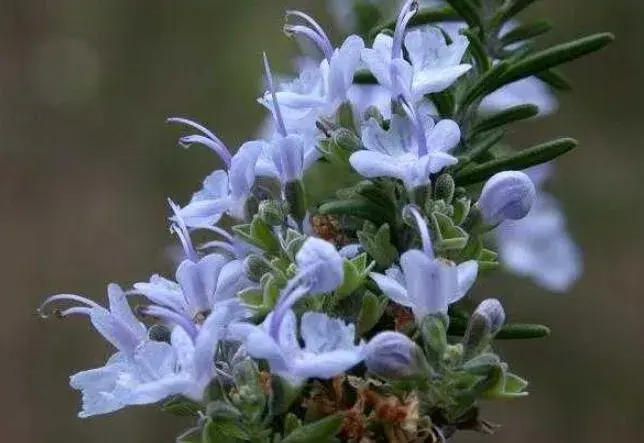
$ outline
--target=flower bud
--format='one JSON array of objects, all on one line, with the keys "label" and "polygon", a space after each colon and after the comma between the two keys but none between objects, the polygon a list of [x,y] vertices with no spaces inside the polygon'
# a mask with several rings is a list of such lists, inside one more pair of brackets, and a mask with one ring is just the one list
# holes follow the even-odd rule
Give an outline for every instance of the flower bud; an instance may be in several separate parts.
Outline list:
[{"label": "flower bud", "polygon": [[430,369],[425,357],[420,347],[405,335],[397,332],[386,331],[378,334],[368,343],[365,352],[365,363],[368,370],[372,373],[378,376],[389,379],[405,379],[428,373]]},{"label": "flower bud", "polygon": [[258,213],[261,219],[269,225],[272,226],[277,226],[283,223],[285,216],[282,205],[281,203],[273,200],[262,200],[259,205]]},{"label": "flower bud", "polygon": [[493,299],[487,299],[480,303],[473,315],[480,316],[486,320],[490,333],[494,336],[501,328],[505,321],[505,312],[499,300],[491,298]]},{"label": "flower bud", "polygon": [[525,173],[517,171],[506,171],[495,174],[487,181],[482,190],[478,203],[477,203],[483,215],[485,222],[489,224],[497,224],[505,220],[518,220],[524,217],[528,214],[534,203],[536,198],[536,192],[535,187],[532,181]]},{"label": "flower bud", "polygon": [[244,261],[244,270],[246,275],[250,280],[255,282],[259,282],[266,273],[270,272],[270,267],[266,260],[256,255],[250,254]]},{"label": "flower bud", "polygon": [[466,359],[472,357],[485,348],[499,331],[505,322],[505,312],[500,302],[496,299],[486,299],[479,305],[470,318],[463,342],[465,350]]},{"label": "flower bud", "polygon": [[455,184],[454,180],[450,174],[441,174],[436,180],[434,186],[434,195],[436,200],[442,200],[450,204],[454,196],[455,188]]},{"label": "flower bud", "polygon": [[356,151],[361,149],[362,143],[359,137],[352,131],[346,128],[339,128],[333,132],[332,137],[333,141],[339,147],[348,151]]}]

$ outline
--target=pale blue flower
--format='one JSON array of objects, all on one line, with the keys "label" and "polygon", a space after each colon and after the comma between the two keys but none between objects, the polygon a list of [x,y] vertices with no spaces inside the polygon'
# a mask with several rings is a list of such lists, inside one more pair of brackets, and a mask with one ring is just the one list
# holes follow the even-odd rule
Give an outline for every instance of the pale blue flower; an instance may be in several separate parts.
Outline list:
[{"label": "pale blue flower", "polygon": [[[155,274],[151,277],[149,282],[142,282],[134,284],[133,292],[144,296],[154,304],[143,309],[146,314],[159,318],[172,325],[179,325],[193,336],[197,335],[200,321],[213,309],[218,309],[222,303],[228,301],[235,303],[238,292],[253,285],[244,272],[243,261],[239,259],[232,259],[220,254],[210,254],[203,257],[199,257],[191,241],[189,232],[178,212],[174,218],[173,230],[181,240],[186,258],[180,263],[175,274],[176,282]],[[173,205],[174,210],[179,210]]]},{"label": "pale blue flower", "polygon": [[[393,97],[402,96],[413,105],[423,99],[426,94],[440,92],[448,88],[460,77],[471,69],[471,65],[461,63],[468,46],[467,38],[459,34],[449,46],[440,30],[431,26],[417,28],[407,32],[407,25],[417,11],[417,2],[408,0],[402,8],[397,21],[393,38],[380,33],[374,41],[372,48],[362,50],[362,59],[381,85],[389,90]],[[403,58],[403,41],[408,53],[411,63]]]},{"label": "pale blue flower", "polygon": [[348,36],[339,48],[334,48],[330,40],[322,28],[314,19],[299,11],[287,11],[287,17],[301,20],[304,24],[286,24],[284,30],[289,34],[305,37],[313,42],[323,55],[323,59],[320,64],[303,70],[295,81],[283,85],[274,98],[271,91],[266,92],[260,102],[270,109],[274,109],[276,99],[283,108],[285,122],[304,121],[314,124],[316,119],[322,117],[333,118],[340,104],[347,101],[349,89],[353,86],[353,77],[360,61],[360,53],[364,46],[363,40],[355,35]]},{"label": "pale blue flower", "polygon": [[361,362],[363,358],[364,342],[355,346],[355,328],[353,324],[345,324],[341,319],[333,319],[322,313],[306,312],[301,319],[301,337],[305,346],[301,346],[298,340],[296,315],[291,309],[278,318],[271,313],[261,326],[239,323],[231,326],[231,336],[239,338],[244,344],[249,355],[257,359],[264,359],[269,363],[272,373],[279,375],[294,385],[300,385],[308,379],[313,378],[329,379],[345,372]]},{"label": "pale blue flower", "polygon": [[310,135],[299,133],[289,133],[288,126],[285,119],[282,105],[275,88],[269,63],[265,53],[264,62],[267,84],[269,88],[268,94],[271,98],[271,109],[275,123],[275,132],[269,141],[260,141],[261,153],[256,162],[255,171],[257,175],[272,177],[280,181],[283,186],[289,183],[301,180],[305,172],[321,155],[316,146],[317,140]]},{"label": "pale blue flower", "polygon": [[180,118],[171,118],[170,122],[182,123],[206,132],[211,136],[205,137],[200,135],[181,137],[180,142],[184,144],[193,143],[200,143],[218,147],[220,149],[214,149],[226,164],[228,171],[216,170],[203,180],[203,188],[194,194],[189,204],[182,208],[179,213],[189,227],[202,227],[212,225],[218,222],[223,215],[227,214],[241,221],[245,218],[245,205],[247,200],[252,194],[252,190],[255,180],[254,168],[262,149],[261,142],[253,141],[244,143],[235,155],[231,157],[226,147],[221,142],[215,143],[216,136],[202,126],[189,120]]},{"label": "pale blue flower", "polygon": [[435,257],[425,221],[415,208],[410,209],[419,228],[423,245],[423,250],[412,249],[402,254],[399,267],[395,265],[388,269],[385,274],[371,273],[370,275],[386,296],[396,303],[411,309],[418,323],[428,315],[437,314],[447,314],[448,307],[462,298],[472,286],[477,276],[478,270],[478,265],[476,261],[472,260],[457,265],[444,259]]},{"label": "pale blue flower", "polygon": [[[274,320],[271,327],[276,328],[280,324],[284,315],[302,298],[312,295],[318,295],[334,291],[344,282],[344,259],[331,243],[314,237],[309,237],[303,244],[297,253],[295,259],[297,271],[284,289],[273,311]],[[278,334],[274,329],[268,332],[273,335]]]},{"label": "pale blue flower", "polygon": [[215,355],[219,340],[224,337],[226,327],[232,322],[241,318],[242,311],[232,305],[221,309],[209,316],[194,339],[181,327],[175,327],[171,333],[171,343],[157,342],[148,340],[140,343],[131,355],[120,352],[112,356],[104,367],[79,372],[71,377],[70,384],[74,389],[81,390],[83,395],[83,407],[79,417],[85,417],[112,412],[129,405],[137,405],[155,403],[174,395],[182,395],[197,401],[202,401],[205,389],[216,376]]},{"label": "pale blue flower", "polygon": [[477,205],[480,209],[484,220],[487,224],[493,225],[501,223],[507,220],[518,220],[523,218],[528,214],[535,202],[536,198],[536,191],[535,186],[529,176],[522,172],[518,171],[503,171],[492,176],[484,185],[479,198]]},{"label": "pale blue flower", "polygon": [[388,177],[400,179],[409,190],[429,183],[430,175],[438,172],[444,168],[457,163],[457,159],[448,153],[459,144],[461,134],[458,126],[453,120],[442,120],[436,123],[430,118],[420,119],[415,113],[411,112],[416,121],[396,115],[392,117],[389,130],[383,129],[374,118],[364,124],[362,130],[362,139],[365,149],[351,154],[350,161],[352,167],[365,178]]},{"label": "pale blue flower", "polygon": [[[503,223],[494,231],[501,263],[510,271],[518,275],[531,278],[539,285],[553,292],[565,292],[582,275],[583,263],[581,252],[571,237],[566,226],[566,221],[559,204],[553,196],[539,190],[534,206],[528,215],[521,220]],[[526,171],[538,188],[549,174],[550,164],[537,166]]]}]

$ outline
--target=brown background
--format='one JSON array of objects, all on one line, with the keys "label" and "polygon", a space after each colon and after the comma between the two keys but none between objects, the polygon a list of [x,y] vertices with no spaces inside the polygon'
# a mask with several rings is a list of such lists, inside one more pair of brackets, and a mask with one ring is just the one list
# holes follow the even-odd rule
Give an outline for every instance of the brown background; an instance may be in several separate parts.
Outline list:
[{"label": "brown background", "polygon": [[[232,146],[251,136],[263,113],[254,101],[260,86],[261,50],[267,50],[275,67],[285,69],[295,45],[281,34],[282,12],[287,6],[314,11],[328,24],[322,1],[112,0],[0,0],[0,203],[5,215],[0,218],[0,267],[3,284],[0,329],[0,442],[166,442],[191,423],[165,416],[152,407],[131,408],[113,415],[82,421],[75,417],[80,397],[67,386],[67,377],[74,371],[102,364],[109,350],[83,320],[40,322],[34,311],[45,295],[62,291],[83,293],[102,302],[107,281],[127,284],[170,269],[164,255],[171,242],[165,220],[167,196],[184,201],[216,163],[211,153],[196,148],[188,153],[175,148],[177,130],[163,125],[167,115],[190,115],[206,122]],[[505,425],[490,442],[639,442],[644,415],[641,405],[644,329],[641,287],[644,213],[641,192],[644,150],[642,146],[644,6],[640,1],[543,0],[529,15],[552,17],[559,26],[552,39],[569,38],[593,31],[613,30],[619,38],[609,50],[569,66],[565,71],[575,80],[576,92],[562,98],[558,116],[517,127],[511,139],[520,147],[556,136],[576,136],[582,143],[579,149],[559,162],[558,175],[551,187],[567,205],[571,228],[585,252],[586,271],[583,279],[568,296],[549,295],[527,283],[510,277],[487,278],[476,289],[477,296],[502,296],[516,320],[548,322],[555,334],[544,341],[503,345],[500,350],[519,372],[532,380],[532,396],[525,400],[488,406],[486,416]],[[476,441],[466,435],[455,441]]]}]

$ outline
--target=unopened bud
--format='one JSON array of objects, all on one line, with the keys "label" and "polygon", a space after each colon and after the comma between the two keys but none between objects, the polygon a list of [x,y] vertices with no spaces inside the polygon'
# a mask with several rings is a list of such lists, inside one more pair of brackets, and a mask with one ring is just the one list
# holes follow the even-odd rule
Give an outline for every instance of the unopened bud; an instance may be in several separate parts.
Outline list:
[{"label": "unopened bud", "polygon": [[270,266],[265,259],[256,255],[250,254],[244,261],[244,270],[247,276],[250,280],[255,282],[259,282],[266,273],[270,272]]},{"label": "unopened bud", "polygon": [[434,194],[435,200],[442,200],[450,204],[454,196],[455,188],[455,184],[454,180],[451,175],[447,174],[441,174],[436,180],[434,186]]},{"label": "unopened bud", "polygon": [[334,143],[339,147],[348,151],[356,151],[360,149],[362,145],[360,138],[355,134],[355,132],[346,128],[339,128],[333,132],[332,138]]},{"label": "unopened bud", "polygon": [[386,331],[380,333],[373,337],[366,347],[365,358],[365,363],[368,371],[376,375],[388,379],[406,379],[425,374],[431,371],[422,350],[419,346],[405,335],[397,332]]},{"label": "unopened bud", "polygon": [[273,200],[263,200],[259,205],[258,213],[261,219],[269,225],[272,226],[277,226],[282,224],[284,220],[285,216],[282,205],[281,203]]},{"label": "unopened bud", "polygon": [[470,318],[466,332],[463,341],[466,357],[470,358],[474,356],[485,348],[499,331],[505,322],[505,312],[500,302],[496,299],[486,299],[479,305]]},{"label": "unopened bud", "polygon": [[536,190],[532,181],[525,173],[517,171],[505,171],[496,174],[487,181],[482,190],[481,195],[477,204],[481,210],[485,222],[489,224],[496,224],[506,220],[518,220],[524,217],[528,214],[534,203],[536,198]]}]

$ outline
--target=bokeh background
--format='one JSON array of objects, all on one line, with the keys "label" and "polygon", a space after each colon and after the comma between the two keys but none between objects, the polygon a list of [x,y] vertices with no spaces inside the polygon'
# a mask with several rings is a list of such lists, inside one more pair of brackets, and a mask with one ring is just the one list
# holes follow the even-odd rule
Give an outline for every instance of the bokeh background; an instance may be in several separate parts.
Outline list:
[{"label": "bokeh background", "polygon": [[[232,147],[253,135],[263,114],[255,99],[260,88],[261,50],[267,50],[275,67],[285,72],[296,46],[281,34],[282,10],[295,7],[316,13],[324,23],[331,24],[323,1],[117,0],[0,0],[0,205],[6,213],[0,219],[2,302],[0,329],[0,442],[167,442],[191,423],[164,415],[153,408],[131,408],[110,416],[81,421],[75,417],[81,397],[66,385],[69,373],[103,364],[108,348],[83,319],[41,322],[34,311],[46,294],[78,291],[102,302],[109,280],[126,285],[170,268],[166,248],[173,243],[165,223],[167,196],[184,201],[217,162],[207,150],[195,149],[188,153],[175,147],[178,130],[163,123],[169,115],[189,115],[207,123]],[[567,206],[570,228],[585,252],[585,277],[565,296],[548,294],[525,281],[506,276],[487,278],[477,294],[503,297],[516,321],[542,321],[553,326],[553,337],[539,341],[500,345],[502,352],[518,371],[532,381],[529,399],[487,406],[486,417],[503,424],[496,437],[462,436],[454,441],[537,442],[641,442],[644,346],[644,299],[641,288],[644,243],[642,194],[644,151],[641,140],[644,111],[644,28],[644,3],[637,1],[542,0],[527,16],[552,18],[559,26],[550,39],[561,40],[596,31],[613,30],[619,39],[608,50],[565,67],[576,85],[575,91],[561,98],[561,109],[557,116],[516,127],[511,139],[520,147],[557,136],[572,136],[581,140],[581,147],[558,162],[558,175],[550,187]]]}]

